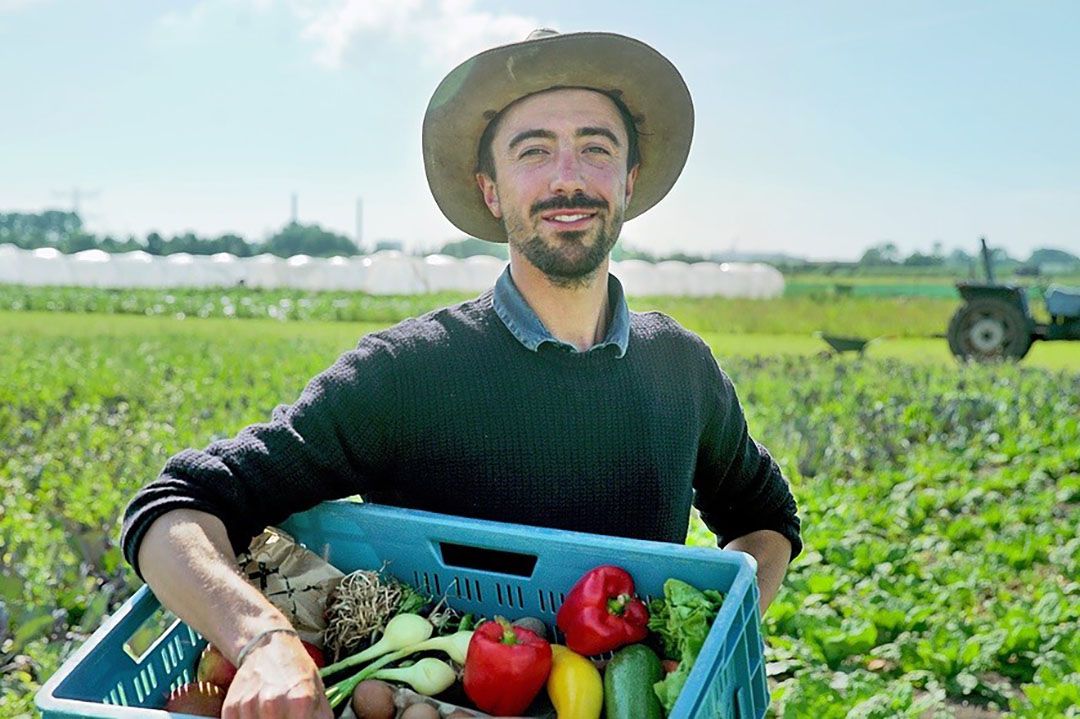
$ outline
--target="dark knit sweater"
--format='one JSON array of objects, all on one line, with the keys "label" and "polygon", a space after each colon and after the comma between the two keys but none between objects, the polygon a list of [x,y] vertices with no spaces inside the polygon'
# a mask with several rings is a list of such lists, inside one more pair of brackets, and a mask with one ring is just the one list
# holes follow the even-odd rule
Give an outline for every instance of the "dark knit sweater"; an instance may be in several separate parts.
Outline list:
[{"label": "dark knit sweater", "polygon": [[169,459],[160,476],[137,493],[125,512],[122,539],[124,555],[137,570],[138,547],[151,522],[170,510],[184,508],[206,511],[222,519],[236,552],[261,530],[324,500],[360,494],[368,501],[486,519],[680,543],[685,540],[692,503],[722,545],[753,530],[772,529],[788,538],[796,555],[801,548],[795,502],[779,468],[764,449],[751,439],[733,387],[702,340],[661,313],[632,313],[628,352],[620,359],[614,346],[580,354],[549,345],[532,352],[517,341],[493,310],[491,291],[474,300],[434,312],[367,336],[308,384],[296,404],[276,408],[269,423],[253,425],[203,451],[186,450]]}]

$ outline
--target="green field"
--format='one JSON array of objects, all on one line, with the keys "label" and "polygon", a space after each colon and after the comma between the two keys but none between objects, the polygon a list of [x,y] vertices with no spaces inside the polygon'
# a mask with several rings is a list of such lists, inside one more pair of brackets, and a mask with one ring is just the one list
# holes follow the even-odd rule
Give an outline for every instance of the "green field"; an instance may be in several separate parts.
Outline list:
[{"label": "green field", "polygon": [[[100,290],[81,288],[37,288],[0,285],[0,310],[134,315],[179,318],[271,319],[282,321],[394,322],[473,296],[455,293],[408,296],[374,296],[351,292],[312,293],[299,290],[207,289],[168,290]],[[632,309],[657,309],[676,317],[686,326],[698,332],[810,335],[814,331],[863,336],[927,337],[942,334],[959,301],[954,298],[907,297],[834,297],[819,292],[767,301],[741,299],[657,297],[629,299]]]},{"label": "green field", "polygon": [[[632,309],[656,309],[670,314],[695,331],[730,334],[809,335],[816,331],[869,338],[942,337],[952,314],[959,305],[959,298],[949,278],[902,278],[862,277],[842,280],[851,291],[837,293],[835,279],[818,276],[796,276],[789,281],[784,297],[767,301],[744,299],[659,297],[631,297]],[[154,290],[146,289],[110,290],[64,287],[27,287],[0,285],[0,311],[118,314],[180,318],[272,319],[282,321],[394,322],[474,296],[463,292],[408,296],[374,296],[351,292],[313,292],[298,290],[259,290],[244,288]],[[1048,321],[1037,287],[1032,287],[1030,307],[1037,320]]]},{"label": "green field", "polygon": [[[803,297],[766,302],[634,300],[635,309],[661,307],[703,334],[736,384],[753,432],[780,461],[799,501],[807,546],[765,619],[775,715],[787,718],[967,716],[1076,717],[1080,701],[1080,406],[1080,343],[1037,344],[1021,365],[959,366],[950,359],[944,340],[934,338],[955,301],[846,298],[834,303]],[[282,319],[199,319],[197,311],[175,320],[176,311],[110,310],[110,293],[86,294],[95,313],[0,312],[0,595],[11,617],[12,636],[0,646],[0,717],[30,713],[33,692],[137,584],[116,548],[119,515],[128,498],[177,450],[229,435],[296,397],[306,381],[366,332],[443,302],[445,298],[355,298],[347,308],[316,296],[305,309],[330,322],[294,313]],[[829,356],[813,333],[843,320],[874,341],[863,358]],[[296,308],[304,297],[248,292],[227,303],[267,318],[269,306]],[[194,293],[183,300],[224,318],[221,300]],[[695,522],[690,541],[708,545],[710,536]],[[28,294],[24,289],[0,288],[0,302]],[[139,301],[168,305],[159,294]]]}]

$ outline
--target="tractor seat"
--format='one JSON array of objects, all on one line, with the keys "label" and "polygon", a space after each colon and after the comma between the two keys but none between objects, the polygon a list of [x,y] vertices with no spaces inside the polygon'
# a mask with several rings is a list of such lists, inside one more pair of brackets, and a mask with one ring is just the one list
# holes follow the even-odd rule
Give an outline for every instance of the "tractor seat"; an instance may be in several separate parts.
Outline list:
[{"label": "tractor seat", "polygon": [[1058,286],[1050,286],[1045,293],[1045,301],[1047,310],[1051,316],[1060,317],[1080,317],[1080,288],[1069,288]]}]

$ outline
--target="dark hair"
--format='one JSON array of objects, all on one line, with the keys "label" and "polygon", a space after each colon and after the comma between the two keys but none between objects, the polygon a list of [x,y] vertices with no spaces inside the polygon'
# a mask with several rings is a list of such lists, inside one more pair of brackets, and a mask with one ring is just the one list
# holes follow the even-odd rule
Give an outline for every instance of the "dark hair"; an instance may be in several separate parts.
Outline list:
[{"label": "dark hair", "polygon": [[[541,92],[559,89],[587,89],[601,94],[609,98],[615,105],[623,122],[628,140],[627,171],[640,163],[638,119],[634,117],[621,99],[619,91],[608,91],[591,88],[567,88],[555,87]],[[475,172],[485,174],[494,181],[496,177],[492,147],[493,141],[502,119],[510,108],[525,98],[523,97],[492,115],[479,141],[477,160]]]}]

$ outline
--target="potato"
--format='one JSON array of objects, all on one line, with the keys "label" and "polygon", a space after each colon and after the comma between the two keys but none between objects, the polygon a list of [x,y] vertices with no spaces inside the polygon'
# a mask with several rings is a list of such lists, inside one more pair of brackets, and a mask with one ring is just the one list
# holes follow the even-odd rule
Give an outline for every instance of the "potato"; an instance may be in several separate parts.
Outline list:
[{"label": "potato", "polygon": [[425,703],[418,703],[407,707],[401,715],[400,719],[441,719],[439,711],[432,705]]},{"label": "potato", "polygon": [[388,683],[376,680],[366,680],[358,684],[353,693],[351,703],[353,710],[359,719],[394,719],[396,712],[394,701],[394,690]]},{"label": "potato", "polygon": [[546,624],[538,618],[526,616],[518,619],[512,622],[513,626],[521,627],[529,630],[535,633],[540,637],[546,639],[548,635],[548,630]]}]

